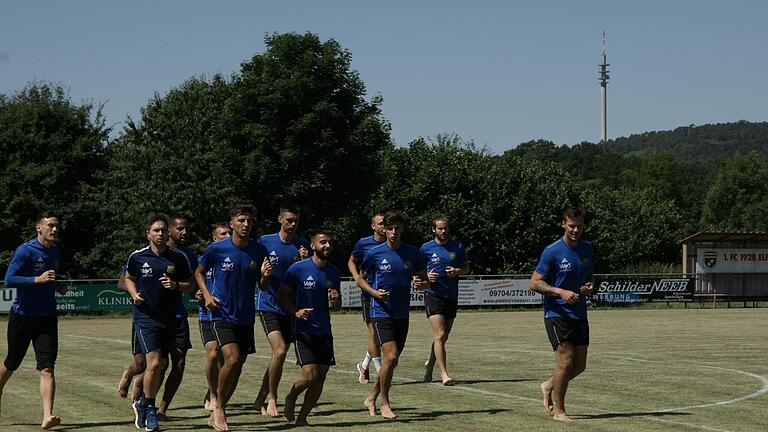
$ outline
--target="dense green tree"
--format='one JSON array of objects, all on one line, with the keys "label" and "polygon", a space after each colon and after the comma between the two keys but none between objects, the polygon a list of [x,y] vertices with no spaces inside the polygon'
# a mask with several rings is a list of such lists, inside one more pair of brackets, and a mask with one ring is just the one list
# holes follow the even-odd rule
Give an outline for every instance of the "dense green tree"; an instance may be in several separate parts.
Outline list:
[{"label": "dense green tree", "polygon": [[110,130],[105,126],[100,107],[89,102],[73,103],[66,90],[61,86],[44,83],[32,83],[18,93],[0,96],[0,168],[4,174],[0,179],[0,202],[4,203],[0,211],[0,268],[3,272],[13,250],[22,242],[34,236],[33,221],[35,215],[45,209],[57,210],[62,216],[64,225],[61,235],[63,247],[63,273],[73,277],[90,274],[84,254],[96,243],[91,233],[97,221],[97,208],[85,197],[97,184],[95,173],[102,166],[104,149]]},{"label": "dense green tree", "polygon": [[730,231],[768,231],[768,223],[768,170],[757,154],[752,153],[746,156],[735,156],[725,164],[718,174],[707,194],[702,213],[702,224],[706,229]]}]

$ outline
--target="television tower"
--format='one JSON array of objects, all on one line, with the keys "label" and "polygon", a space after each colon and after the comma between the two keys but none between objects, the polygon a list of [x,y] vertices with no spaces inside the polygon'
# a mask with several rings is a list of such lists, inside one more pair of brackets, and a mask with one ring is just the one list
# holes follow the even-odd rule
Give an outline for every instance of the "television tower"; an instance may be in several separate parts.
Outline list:
[{"label": "television tower", "polygon": [[598,65],[599,69],[598,74],[600,86],[601,131],[601,137],[600,142],[604,144],[607,140],[607,83],[609,79],[609,72],[607,69],[608,66],[606,57],[605,46],[605,30],[602,33],[602,45],[601,64]]}]

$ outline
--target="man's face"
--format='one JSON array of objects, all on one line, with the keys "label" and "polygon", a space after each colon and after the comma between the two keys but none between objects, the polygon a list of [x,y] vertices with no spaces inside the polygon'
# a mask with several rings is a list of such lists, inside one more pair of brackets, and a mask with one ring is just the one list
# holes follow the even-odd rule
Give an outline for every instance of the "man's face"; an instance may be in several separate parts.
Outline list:
[{"label": "man's face", "polygon": [[155,221],[150,227],[146,234],[147,234],[147,238],[151,243],[158,247],[164,246],[168,239],[168,228],[165,222],[161,221]]},{"label": "man's face", "polygon": [[371,227],[375,234],[380,237],[384,237],[386,234],[386,232],[384,224],[384,220],[383,216],[379,215],[374,217],[372,221]]},{"label": "man's face", "polygon": [[227,227],[223,227],[219,226],[221,227],[216,227],[213,234],[213,240],[216,241],[222,240],[230,236],[231,230]]},{"label": "man's face", "polygon": [[185,219],[175,219],[172,223],[171,227],[169,231],[169,236],[174,239],[175,244],[179,246],[183,246],[187,244],[188,238],[188,221]]},{"label": "man's face", "polygon": [[387,226],[385,229],[387,240],[391,243],[395,243],[399,242],[402,233],[404,229],[403,223],[398,223]]},{"label": "man's face", "polygon": [[281,231],[288,233],[294,233],[298,226],[299,222],[299,215],[288,211],[286,211],[279,214],[278,221],[281,227]]},{"label": "man's face", "polygon": [[564,228],[564,234],[567,239],[573,241],[578,241],[581,237],[583,233],[584,229],[584,221],[583,217],[572,218],[567,217],[562,223],[562,227]]},{"label": "man's face", "polygon": [[253,225],[252,218],[252,214],[242,213],[237,215],[230,221],[230,225],[232,229],[232,232],[237,234],[241,238],[250,238],[250,233]]},{"label": "man's face", "polygon": [[324,234],[317,234],[312,240],[311,247],[317,257],[324,260],[328,259],[332,251],[333,247],[333,242],[332,238]]},{"label": "man's face", "polygon": [[38,236],[39,236],[47,242],[51,242],[55,241],[58,237],[59,233],[59,222],[58,218],[54,217],[45,218],[40,221],[36,224],[36,231]]},{"label": "man's face", "polygon": [[449,229],[448,225],[448,221],[444,220],[437,220],[432,230],[436,238],[442,242],[446,241],[448,238]]}]

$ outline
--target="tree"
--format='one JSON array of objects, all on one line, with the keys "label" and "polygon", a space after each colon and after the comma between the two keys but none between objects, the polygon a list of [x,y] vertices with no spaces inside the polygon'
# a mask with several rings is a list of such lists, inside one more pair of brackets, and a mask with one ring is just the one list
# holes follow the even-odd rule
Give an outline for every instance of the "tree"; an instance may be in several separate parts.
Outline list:
[{"label": "tree", "polygon": [[766,216],[768,212],[768,171],[757,154],[753,152],[746,156],[735,156],[729,160],[717,175],[712,185],[707,193],[702,212],[702,226],[712,230],[735,231],[768,231],[768,220]]},{"label": "tree", "polygon": [[66,90],[62,86],[35,82],[16,94],[0,96],[0,166],[5,174],[0,180],[0,201],[4,204],[0,212],[0,250],[4,251],[0,259],[0,269],[5,267],[14,248],[34,235],[33,217],[42,210],[51,209],[58,211],[62,215],[63,272],[70,277],[86,276],[90,271],[83,254],[96,243],[90,231],[97,222],[96,209],[88,199],[89,191],[97,186],[96,172],[102,165],[104,148],[107,142],[109,129],[105,126],[100,107],[88,102],[77,104],[72,102]]}]

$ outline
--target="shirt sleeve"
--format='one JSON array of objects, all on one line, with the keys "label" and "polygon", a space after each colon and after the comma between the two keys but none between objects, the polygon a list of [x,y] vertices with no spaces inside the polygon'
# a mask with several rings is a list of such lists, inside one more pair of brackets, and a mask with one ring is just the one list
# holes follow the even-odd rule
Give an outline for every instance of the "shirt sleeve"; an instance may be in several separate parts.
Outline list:
[{"label": "shirt sleeve", "polygon": [[182,252],[178,252],[179,258],[177,259],[179,266],[179,273],[177,273],[177,281],[185,281],[191,277],[191,268],[192,264],[187,256]]},{"label": "shirt sleeve", "polygon": [[21,287],[34,285],[35,276],[28,276],[24,275],[24,271],[25,265],[28,255],[26,248],[22,245],[17,248],[9,264],[5,277],[5,286],[10,287]]},{"label": "shirt sleeve", "polygon": [[213,265],[212,258],[214,245],[213,244],[206,248],[206,249],[203,253],[198,260],[198,264],[203,267],[203,273],[207,272]]},{"label": "shirt sleeve", "polygon": [[463,244],[459,243],[459,246],[456,255],[456,259],[455,259],[459,266],[461,266],[469,262],[468,256],[467,255],[466,250]]},{"label": "shirt sleeve", "polygon": [[358,266],[360,266],[365,254],[360,240],[358,240],[351,254]]},{"label": "shirt sleeve", "polygon": [[548,253],[549,249],[545,249],[542,253],[538,264],[535,269],[535,272],[540,274],[546,277],[549,277],[550,272],[552,268],[550,254]]},{"label": "shirt sleeve", "polygon": [[296,274],[297,270],[296,265],[291,265],[284,275],[282,281],[282,283],[289,287],[293,291],[296,287],[296,283],[298,278]]},{"label": "shirt sleeve", "polygon": [[415,254],[416,256],[414,262],[415,266],[414,268],[414,272],[425,271],[426,273],[427,269],[427,260],[424,255],[419,251],[418,250]]},{"label": "shirt sleeve", "polygon": [[129,258],[125,267],[125,273],[133,277],[138,277],[139,272],[138,265],[138,261],[135,257],[135,255],[131,255]]}]

